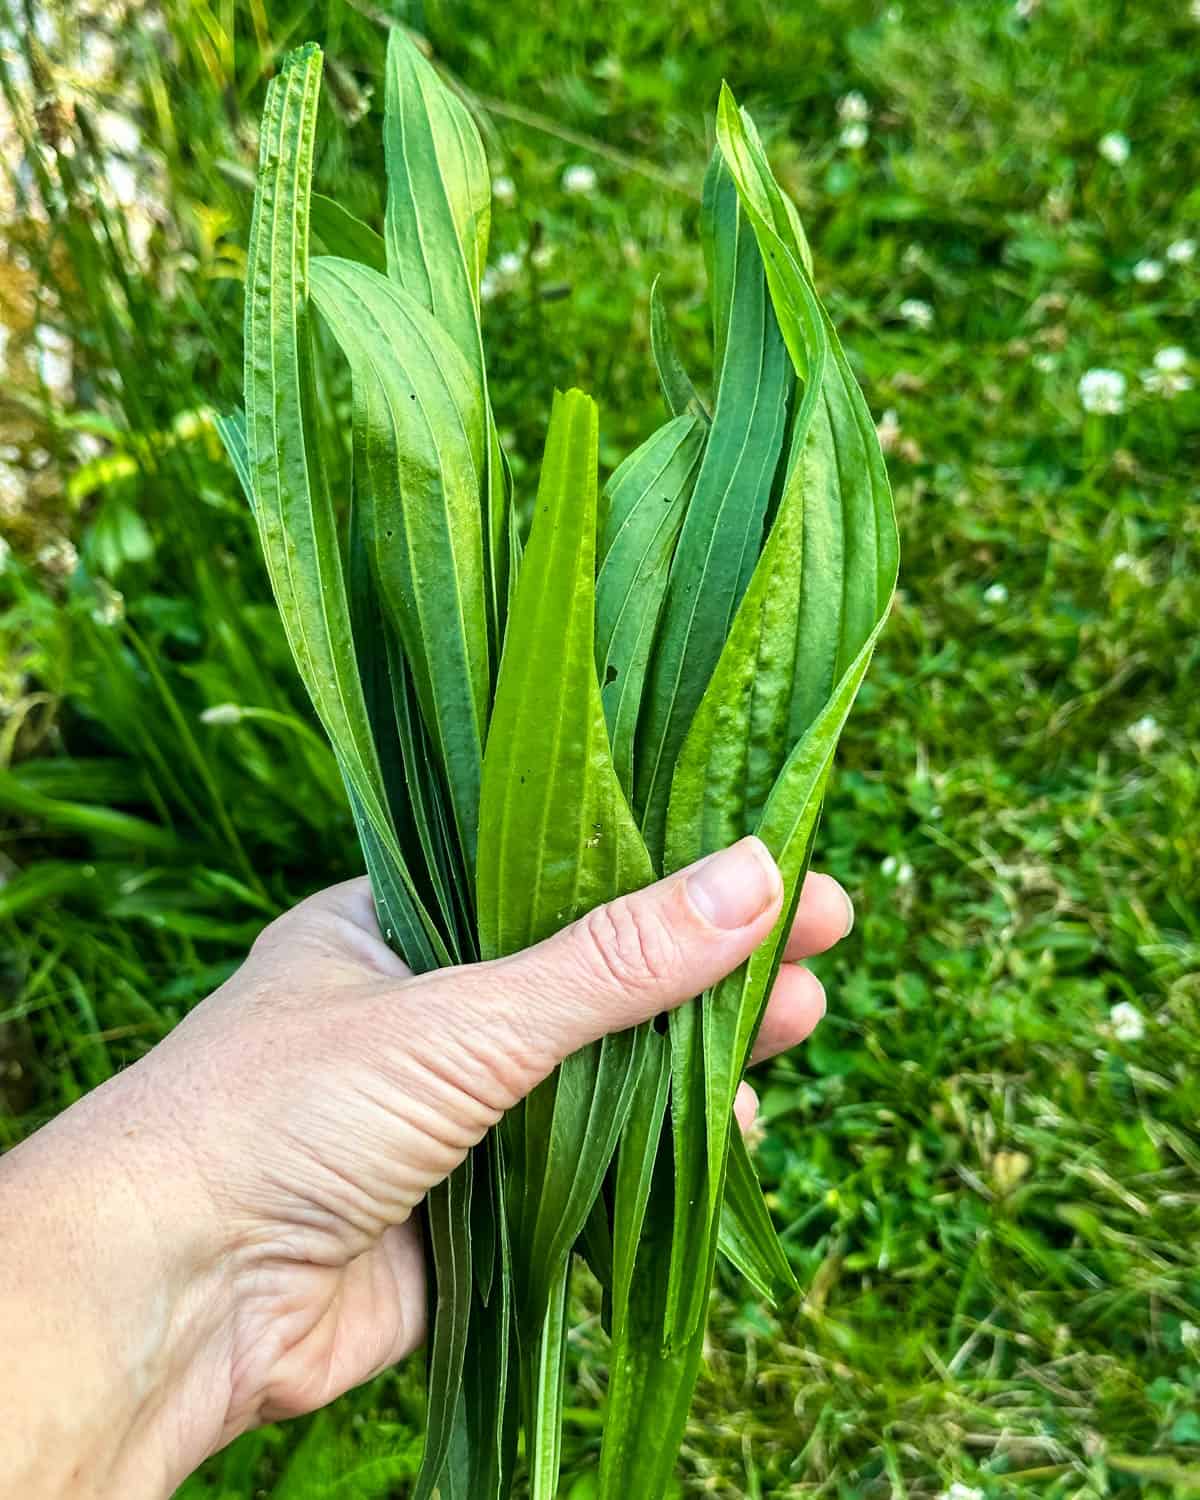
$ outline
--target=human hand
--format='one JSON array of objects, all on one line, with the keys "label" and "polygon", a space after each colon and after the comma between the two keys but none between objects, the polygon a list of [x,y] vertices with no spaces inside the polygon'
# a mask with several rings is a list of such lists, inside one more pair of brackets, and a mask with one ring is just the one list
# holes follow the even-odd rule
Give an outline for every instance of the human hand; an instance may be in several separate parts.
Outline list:
[{"label": "human hand", "polygon": [[[414,977],[381,940],[365,879],[314,895],[265,929],[240,970],[153,1051],[4,1160],[6,1190],[42,1203],[63,1162],[103,1165],[104,1202],[79,1200],[78,1184],[60,1211],[84,1215],[91,1254],[74,1256],[70,1273],[102,1342],[128,1379],[131,1408],[114,1421],[112,1366],[92,1404],[107,1420],[87,1459],[94,1489],[79,1488],[79,1474],[22,1493],[166,1495],[205,1457],[252,1425],[317,1408],[411,1352],[424,1336],[425,1293],[419,1236],[411,1211],[509,1109],[573,1050],[686,1001],[735,968],[768,934],[779,915],[782,882],[763,845],[751,838],[663,881],[599,909],[545,942],[511,958]],[[831,947],[851,926],[849,899],[833,879],[809,876],[754,1054],[758,1062],[807,1037],[825,1009],[822,987],[796,960]],[[744,1087],[737,1111],[743,1127],[753,1115],[754,1095]]]}]

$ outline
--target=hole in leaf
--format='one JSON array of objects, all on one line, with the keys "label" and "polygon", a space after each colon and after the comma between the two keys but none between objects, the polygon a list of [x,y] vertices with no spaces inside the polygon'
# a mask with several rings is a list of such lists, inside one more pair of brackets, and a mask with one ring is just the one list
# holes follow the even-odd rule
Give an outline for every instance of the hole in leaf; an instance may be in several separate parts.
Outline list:
[{"label": "hole in leaf", "polygon": [[605,687],[618,679],[618,669],[610,663],[606,668],[604,683]]}]

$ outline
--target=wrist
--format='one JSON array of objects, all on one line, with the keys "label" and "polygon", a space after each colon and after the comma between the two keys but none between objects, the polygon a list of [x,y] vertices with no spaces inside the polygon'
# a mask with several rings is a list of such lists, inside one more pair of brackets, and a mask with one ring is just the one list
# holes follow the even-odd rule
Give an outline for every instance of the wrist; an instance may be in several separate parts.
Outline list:
[{"label": "wrist", "polygon": [[0,1400],[10,1435],[0,1459],[0,1491],[39,1496],[167,1496],[225,1436],[231,1272],[222,1253],[212,1206],[133,1068],[89,1096],[0,1162],[0,1197],[5,1228],[0,1236],[0,1325],[9,1357],[0,1371]]}]

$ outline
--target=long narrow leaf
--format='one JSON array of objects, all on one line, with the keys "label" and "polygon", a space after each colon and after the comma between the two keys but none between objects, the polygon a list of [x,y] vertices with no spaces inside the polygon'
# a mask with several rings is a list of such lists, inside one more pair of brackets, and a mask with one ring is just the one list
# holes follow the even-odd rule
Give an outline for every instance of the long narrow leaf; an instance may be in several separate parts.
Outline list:
[{"label": "long narrow leaf", "polygon": [[383,603],[405,649],[425,718],[447,778],[460,845],[471,869],[479,820],[479,784],[490,681],[483,542],[478,522],[486,427],[480,390],[458,349],[419,302],[369,268],[350,261],[322,257],[312,264],[313,297],[350,364],[353,380],[356,499],[364,506],[364,530]]},{"label": "long narrow leaf", "polygon": [[310,452],[304,415],[311,410],[311,336],[308,320],[308,204],[321,65],[320,50],[310,45],[290,55],[270,85],[263,119],[258,180],[249,241],[245,341],[246,453],[261,541],[274,593],[298,669],[336,753],[361,825],[370,830],[366,850],[376,892],[386,886],[394,909],[388,924],[394,941],[406,941],[404,956],[414,968],[430,968],[449,958],[406,868],[388,814],[380,767],[359,682],[335,517],[319,452]]},{"label": "long narrow leaf", "polygon": [[488,599],[492,632],[498,642],[505,614],[509,541],[507,533],[508,493],[500,444],[490,407],[480,321],[480,285],[487,258],[491,208],[490,178],[483,143],[465,105],[444,83],[401,26],[389,34],[385,94],[384,142],[388,184],[385,235],[389,276],[426,307],[459,348],[473,373],[488,423],[482,514],[489,582]]},{"label": "long narrow leaf", "polygon": [[[652,879],[652,868],[613,769],[594,658],[597,421],[594,403],[577,391],[555,399],[533,525],[511,611],[484,766],[477,887],[481,952],[485,958],[511,953],[550,934],[584,912]],[[510,1216],[519,1323],[539,1328],[597,1195],[637,1082],[642,1031],[614,1035],[573,1055],[509,1117]],[[529,1368],[523,1383],[527,1391],[541,1387]]]},{"label": "long narrow leaf", "polygon": [[637,801],[648,846],[656,859],[662,855],[668,799],[674,764],[723,645],[734,614],[751,577],[763,543],[764,522],[781,457],[794,378],[787,351],[769,300],[760,250],[723,161],[717,157],[706,188],[715,258],[712,292],[717,319],[718,376],[715,408],[703,459],[675,553],[651,669],[645,728],[638,754]]},{"label": "long narrow leaf", "polygon": [[705,426],[694,415],[682,415],[668,423],[625,459],[609,480],[601,547],[602,560],[596,586],[596,656],[617,775],[627,796],[632,798],[636,731],[642,708],[647,669],[664,599],[672,556],[695,481],[705,441]]}]

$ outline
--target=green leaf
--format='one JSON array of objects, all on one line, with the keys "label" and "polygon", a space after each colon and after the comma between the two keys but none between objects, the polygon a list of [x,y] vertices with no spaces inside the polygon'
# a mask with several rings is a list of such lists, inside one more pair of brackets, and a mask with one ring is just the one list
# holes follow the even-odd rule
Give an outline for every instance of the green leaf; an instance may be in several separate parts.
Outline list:
[{"label": "green leaf", "polygon": [[760,251],[726,168],[717,160],[706,181],[706,208],[713,250],[711,294],[715,311],[718,372],[715,409],[702,463],[676,548],[652,662],[643,733],[639,741],[636,789],[643,830],[652,858],[662,856],[668,798],[674,765],[762,548],[764,524],[783,447],[794,376],[768,295]]},{"label": "green leaf", "polygon": [[668,820],[666,867],[673,870],[753,829],[769,845],[785,880],[785,909],[778,932],[741,969],[704,996],[699,1013],[691,1006],[671,1015],[674,1085],[672,1103],[676,1166],[675,1244],[667,1302],[666,1336],[673,1344],[686,1344],[703,1315],[705,1298],[692,1269],[698,1246],[715,1234],[723,1189],[733,1100],[767,999],[806,866],[833,751],[863,675],[895,586],[897,551],[894,512],[874,425],[832,327],[824,316],[794,245],[784,244],[773,225],[790,222],[782,212],[768,221],[760,209],[777,191],[728,94],[722,100],[718,136],[768,267],[773,303],[799,375],[807,382],[795,420],[788,478],[774,526],[675,769]]},{"label": "green leaf", "polygon": [[[481,954],[486,958],[512,953],[542,939],[589,910],[653,879],[650,863],[613,769],[594,658],[597,419],[594,403],[577,391],[555,399],[530,538],[511,611],[484,764],[477,891]],[[645,1029],[611,1036],[575,1054],[507,1118],[509,1205],[519,1325],[540,1326],[603,1180],[636,1084]],[[524,1351],[526,1390],[538,1386]]]},{"label": "green leaf", "polygon": [[311,200],[311,232],[325,255],[357,261],[382,274],[387,272],[387,249],[383,236],[353,215],[331,198],[314,193]]},{"label": "green leaf", "polygon": [[731,1133],[724,1201],[719,1230],[719,1251],[765,1299],[777,1305],[799,1291],[799,1285],[774,1228],[761,1191],[756,1173],[740,1131],[735,1128]]},{"label": "green leaf", "polygon": [[214,424],[225,451],[231,463],[248,504],[253,510],[254,500],[247,437],[246,418],[244,410],[238,408],[229,413],[216,415]]},{"label": "green leaf", "polygon": [[664,425],[620,464],[608,484],[601,547],[602,560],[596,584],[596,660],[617,775],[627,796],[632,796],[636,729],[642,708],[646,674],[677,538],[695,483],[705,439],[705,426],[694,415],[683,415]]},{"label": "green leaf", "polygon": [[268,89],[261,134],[259,169],[249,241],[245,334],[246,459],[268,574],[297,667],[338,759],[360,827],[376,894],[387,892],[385,927],[412,967],[423,970],[447,961],[448,954],[406,868],[387,809],[384,785],[359,678],[334,513],[320,449],[306,438],[306,413],[312,426],[312,353],[308,309],[308,204],[321,65],[320,49],[309,45],[288,56]]},{"label": "green leaf", "polygon": [[435,1296],[433,1330],[428,1359],[428,1404],[426,1438],[420,1473],[414,1488],[414,1500],[430,1500],[449,1453],[461,1393],[474,1286],[470,1224],[474,1155],[470,1155],[449,1177],[430,1191],[425,1204],[426,1229],[432,1249],[433,1289]]},{"label": "green leaf", "polygon": [[499,639],[505,611],[509,540],[506,523],[508,499],[501,448],[489,404],[480,318],[480,283],[486,266],[491,212],[491,189],[485,149],[469,112],[400,26],[389,34],[385,91],[384,144],[388,186],[385,228],[388,275],[431,313],[441,329],[457,344],[473,374],[488,424],[483,482],[489,616],[494,639]]},{"label": "green leaf", "polygon": [[651,287],[650,300],[651,320],[650,325],[651,345],[660,383],[668,408],[675,417],[691,414],[706,425],[711,419],[708,410],[695,388],[675,348],[660,288],[660,278],[656,278]]},{"label": "green leaf", "polygon": [[349,363],[353,380],[355,485],[366,543],[386,616],[402,642],[424,716],[447,779],[459,841],[469,869],[473,867],[479,816],[479,782],[490,685],[484,546],[479,517],[486,425],[480,389],[455,345],[418,301],[377,273],[352,261],[318,258],[312,264],[312,296]]}]

